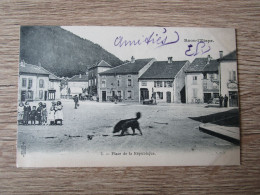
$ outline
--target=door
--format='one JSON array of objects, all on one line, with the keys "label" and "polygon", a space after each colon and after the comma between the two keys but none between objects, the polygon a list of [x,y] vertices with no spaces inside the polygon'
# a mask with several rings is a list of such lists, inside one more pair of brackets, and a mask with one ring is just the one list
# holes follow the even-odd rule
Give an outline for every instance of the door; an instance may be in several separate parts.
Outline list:
[{"label": "door", "polygon": [[171,103],[171,92],[166,92],[167,103]]},{"label": "door", "polygon": [[181,89],[180,93],[181,97],[181,103],[186,103],[186,97],[185,86]]},{"label": "door", "polygon": [[45,90],[44,97],[45,102],[46,101],[48,96],[48,92],[46,91]]},{"label": "door", "polygon": [[26,91],[21,91],[21,101],[25,101],[26,99]]},{"label": "door", "polygon": [[238,92],[234,91],[230,91],[229,94],[229,107],[238,107]]},{"label": "door", "polygon": [[106,101],[106,91],[102,91],[102,101]]},{"label": "door", "polygon": [[140,99],[142,100],[149,99],[149,90],[146,88],[141,88],[140,91],[140,96],[141,94]]},{"label": "door", "polygon": [[211,93],[204,93],[204,103],[208,103],[211,98]]}]

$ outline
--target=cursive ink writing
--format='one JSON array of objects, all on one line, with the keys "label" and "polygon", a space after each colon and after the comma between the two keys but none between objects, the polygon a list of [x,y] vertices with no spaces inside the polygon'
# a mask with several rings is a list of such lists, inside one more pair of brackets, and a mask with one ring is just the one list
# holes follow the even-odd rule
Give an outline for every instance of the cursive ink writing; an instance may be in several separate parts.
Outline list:
[{"label": "cursive ink writing", "polygon": [[191,44],[188,45],[188,49],[185,51],[185,55],[188,56],[197,56],[198,54],[202,55],[210,51],[211,49],[212,48],[208,45],[206,45],[206,43],[202,41],[201,41],[197,43],[196,46],[195,51],[192,51],[193,45]]},{"label": "cursive ink writing", "polygon": [[162,34],[153,32],[147,36],[144,36],[144,34],[141,38],[134,40],[128,40],[121,36],[116,37],[114,41],[114,46],[122,47],[125,46],[139,46],[144,44],[149,45],[157,45],[155,46],[160,47],[176,43],[179,41],[179,36],[178,32],[174,31],[174,33],[175,39],[171,40],[173,39],[169,40],[169,36],[173,34],[171,34],[166,33],[168,32],[166,28],[163,28],[163,30]]}]

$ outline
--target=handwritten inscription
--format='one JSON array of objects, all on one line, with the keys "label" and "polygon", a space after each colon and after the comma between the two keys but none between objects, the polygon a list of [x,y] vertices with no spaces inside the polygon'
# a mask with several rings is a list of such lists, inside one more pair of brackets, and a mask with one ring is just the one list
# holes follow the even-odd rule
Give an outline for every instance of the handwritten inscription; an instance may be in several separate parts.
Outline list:
[{"label": "handwritten inscription", "polygon": [[154,45],[158,47],[160,47],[177,43],[179,40],[179,35],[177,31],[175,31],[172,33],[168,33],[167,29],[163,27],[163,31],[159,33],[153,32],[147,36],[141,35],[143,36],[138,39],[134,40],[130,40],[126,38],[123,36],[119,36],[115,38],[114,42],[114,46],[119,47],[133,46],[148,45]]},{"label": "handwritten inscription", "polygon": [[198,42],[195,46],[194,48],[193,45],[194,44],[190,44],[189,43],[188,48],[185,52],[185,55],[188,56],[197,56],[198,54],[202,55],[210,51],[211,49],[211,47],[209,45],[202,41]]}]

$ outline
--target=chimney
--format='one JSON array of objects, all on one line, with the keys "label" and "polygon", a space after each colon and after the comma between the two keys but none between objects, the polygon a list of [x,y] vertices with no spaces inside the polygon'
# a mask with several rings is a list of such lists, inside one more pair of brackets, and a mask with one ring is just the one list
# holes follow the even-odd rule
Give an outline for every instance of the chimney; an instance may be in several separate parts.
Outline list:
[{"label": "chimney", "polygon": [[131,58],[131,63],[134,63],[135,61],[135,59],[133,55]]},{"label": "chimney", "polygon": [[172,57],[168,57],[168,63],[172,63]]},{"label": "chimney", "polygon": [[209,54],[207,58],[208,59],[207,63],[209,63],[211,59],[211,56]]},{"label": "chimney", "polygon": [[223,58],[223,51],[219,51],[220,58]]},{"label": "chimney", "polygon": [[82,78],[82,76],[83,75],[79,74],[79,78]]}]

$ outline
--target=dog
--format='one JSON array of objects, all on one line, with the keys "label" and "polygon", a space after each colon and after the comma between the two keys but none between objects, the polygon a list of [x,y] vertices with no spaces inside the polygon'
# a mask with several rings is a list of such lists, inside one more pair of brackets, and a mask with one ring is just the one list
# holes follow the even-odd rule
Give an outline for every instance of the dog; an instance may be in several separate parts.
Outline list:
[{"label": "dog", "polygon": [[128,119],[119,121],[115,126],[113,132],[114,133],[120,132],[121,130],[121,136],[123,136],[125,132],[126,132],[129,127],[131,127],[133,131],[133,136],[135,133],[135,129],[138,129],[141,135],[143,135],[139,125],[138,119],[140,119],[141,115],[141,113],[139,112],[136,113],[136,118]]}]

